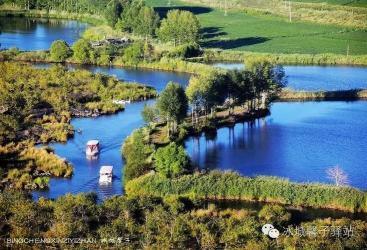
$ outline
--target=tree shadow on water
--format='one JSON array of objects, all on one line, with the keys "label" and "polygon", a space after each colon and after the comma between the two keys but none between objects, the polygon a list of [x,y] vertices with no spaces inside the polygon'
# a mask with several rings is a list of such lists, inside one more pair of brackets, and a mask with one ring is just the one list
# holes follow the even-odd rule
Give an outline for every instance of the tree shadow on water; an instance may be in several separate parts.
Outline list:
[{"label": "tree shadow on water", "polygon": [[165,18],[166,16],[168,11],[176,9],[185,11],[189,11],[196,15],[208,13],[212,11],[213,10],[212,8],[196,6],[170,6],[168,7],[155,7],[154,10],[158,13],[161,18]]},{"label": "tree shadow on water", "polygon": [[218,39],[206,41],[200,44],[204,47],[211,48],[229,49],[232,49],[241,47],[246,46],[263,43],[271,39],[263,37],[248,37],[246,38],[242,38],[223,40],[218,40]]},{"label": "tree shadow on water", "polygon": [[200,33],[202,38],[205,39],[210,39],[215,37],[227,35],[229,33],[221,31],[222,29],[222,27],[206,27],[201,29],[200,28]]}]

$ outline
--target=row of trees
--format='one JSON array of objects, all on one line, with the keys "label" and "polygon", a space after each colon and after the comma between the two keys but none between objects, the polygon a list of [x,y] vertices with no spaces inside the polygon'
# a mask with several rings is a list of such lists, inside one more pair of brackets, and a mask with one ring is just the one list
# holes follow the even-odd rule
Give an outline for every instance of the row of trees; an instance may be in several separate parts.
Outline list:
[{"label": "row of trees", "polygon": [[248,65],[248,69],[240,71],[238,70],[224,71],[214,70],[191,78],[186,90],[177,83],[169,83],[161,94],[157,102],[156,107],[145,107],[142,114],[145,121],[149,124],[162,120],[167,123],[168,134],[177,132],[177,125],[187,117],[189,103],[191,105],[192,123],[197,123],[199,116],[213,115],[217,107],[221,106],[229,109],[229,113],[236,106],[243,106],[249,113],[258,110],[267,109],[271,102],[286,84],[286,80],[283,67],[272,64],[268,62],[259,61]]},{"label": "row of trees", "polygon": [[161,21],[157,12],[151,7],[146,6],[143,1],[113,1],[107,9],[106,15],[109,25],[119,30],[133,33],[147,38],[157,36],[162,42],[173,42],[174,46],[181,44],[197,43],[199,38],[200,24],[196,16],[189,11],[175,10],[168,11],[166,18]]},{"label": "row of trees", "polygon": [[286,79],[284,69],[280,66],[274,65],[266,61],[257,61],[247,65],[247,70],[235,70],[224,72],[216,71],[192,77],[186,91],[187,96],[191,105],[193,124],[199,115],[203,115],[212,114],[216,107],[221,106],[225,106],[231,112],[234,106],[243,106],[247,105],[247,111],[250,112],[261,109],[267,109],[268,106],[286,84]]},{"label": "row of trees", "polygon": [[169,11],[166,18],[162,20],[160,26],[160,18],[157,12],[152,7],[146,6],[144,2],[139,0],[52,0],[2,0],[0,3],[4,3],[22,7],[27,10],[35,9],[38,10],[49,10],[65,11],[74,13],[89,14],[95,14],[104,17],[107,21],[109,25],[119,30],[133,33],[147,38],[150,37],[158,36],[161,41],[168,42],[172,42],[175,44],[196,43],[199,38],[200,23],[195,15],[188,11],[174,10]]},{"label": "row of trees", "polygon": [[[98,204],[94,194],[65,195],[55,200],[40,199],[37,203],[23,193],[0,193],[0,232],[3,240],[2,244],[4,248],[25,249],[35,248],[78,249],[230,249],[326,249],[365,249],[367,224],[365,221],[348,219],[322,219],[303,221],[296,226],[292,224],[290,213],[285,208],[274,205],[265,205],[260,210],[221,208],[212,203],[206,204],[198,200],[192,200],[176,196],[169,196],[162,198],[158,198],[143,196],[134,198],[123,196],[118,196],[110,198]],[[261,227],[270,221],[281,233],[278,239],[272,239],[261,232]],[[17,239],[36,239],[45,238],[52,239],[47,243],[39,244],[30,242],[6,245],[8,238]],[[67,239],[82,239],[82,241],[74,244],[63,241]],[[339,234],[335,234],[331,229],[338,229]]]},{"label": "row of trees", "polygon": [[105,14],[106,7],[111,5],[111,0],[1,0],[0,2],[7,4],[19,6],[27,10],[35,9],[38,10],[48,10],[48,11],[52,10],[72,12],[72,13],[93,14],[101,15]]}]

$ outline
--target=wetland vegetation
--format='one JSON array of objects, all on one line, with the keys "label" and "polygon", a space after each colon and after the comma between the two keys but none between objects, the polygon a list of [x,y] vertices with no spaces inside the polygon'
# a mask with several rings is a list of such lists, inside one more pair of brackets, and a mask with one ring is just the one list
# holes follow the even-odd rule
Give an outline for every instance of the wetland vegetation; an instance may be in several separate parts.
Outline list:
[{"label": "wetland vegetation", "polygon": [[[284,89],[287,83],[284,70],[279,64],[344,64],[367,65],[366,26],[366,6],[364,1],[347,2],[330,0],[323,4],[318,1],[242,1],[232,0],[216,2],[203,0],[137,1],[77,1],[2,0],[1,15],[14,16],[69,18],[86,21],[95,25],[86,29],[81,38],[70,43],[59,39],[52,42],[47,50],[31,51],[8,47],[0,52],[0,79],[0,232],[8,247],[32,247],[32,242],[21,244],[10,242],[9,239],[32,238],[90,238],[94,240],[92,248],[263,249],[366,249],[367,225],[365,220],[352,217],[358,213],[367,213],[367,196],[365,191],[346,186],[347,181],[335,185],[316,183],[296,183],[284,178],[268,176],[247,177],[234,172],[208,171],[193,164],[184,147],[184,138],[203,131],[214,132],[221,126],[233,125],[240,121],[251,121],[269,114],[271,105],[275,100],[353,100],[366,98],[366,90],[358,89],[331,91],[295,91]],[[157,102],[140,108],[146,126],[139,128],[140,120],[129,127],[137,128],[124,141],[121,149],[124,160],[123,177],[124,189],[125,195],[111,197],[101,202],[93,193],[69,194],[51,199],[40,198],[36,201],[31,199],[29,190],[48,188],[50,177],[70,178],[73,174],[73,167],[66,159],[60,158],[50,146],[35,146],[39,143],[66,142],[75,134],[71,121],[74,117],[95,117],[124,110],[121,100],[139,101],[157,97]],[[128,83],[111,76],[80,70],[67,70],[65,63],[159,69],[192,73],[188,86],[170,81],[160,95],[151,87],[136,83]],[[333,209],[350,213],[349,218],[306,219],[296,220],[290,212],[288,206],[307,211],[307,207]],[[217,60],[246,62],[246,70],[226,70],[199,63]],[[214,205],[223,200],[238,202],[249,201],[264,202],[259,210],[221,207]],[[266,223],[273,223],[282,233],[276,241],[261,233],[261,227]],[[51,242],[48,246],[58,248],[90,248],[87,241],[77,243]],[[24,62],[49,62],[62,63],[46,69],[34,68]],[[320,230],[309,234],[294,234],[300,227]],[[328,228],[328,232],[321,234],[321,228]],[[330,229],[339,228],[338,234]],[[135,111],[134,118],[141,114]]]}]

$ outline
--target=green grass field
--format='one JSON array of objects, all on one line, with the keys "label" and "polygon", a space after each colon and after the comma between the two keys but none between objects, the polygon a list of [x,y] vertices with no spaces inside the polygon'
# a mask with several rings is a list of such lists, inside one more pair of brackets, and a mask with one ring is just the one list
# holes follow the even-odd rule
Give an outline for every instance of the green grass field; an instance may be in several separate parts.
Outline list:
[{"label": "green grass field", "polygon": [[367,7],[367,0],[290,0],[295,2],[312,3],[324,3],[337,5],[341,5],[357,7]]},{"label": "green grass field", "polygon": [[167,6],[169,0],[146,0],[147,4],[155,7],[162,14],[172,8],[179,8],[191,11],[198,16],[202,25],[203,47],[208,48],[216,48],[257,52],[280,53],[293,53],[314,54],[325,53],[346,54],[349,44],[349,54],[356,55],[367,54],[367,30],[348,29],[332,25],[316,24],[308,22],[294,22],[290,23],[283,18],[269,15],[251,15],[239,10],[230,10],[226,17],[222,10],[192,5],[175,0],[171,0],[171,7]]}]

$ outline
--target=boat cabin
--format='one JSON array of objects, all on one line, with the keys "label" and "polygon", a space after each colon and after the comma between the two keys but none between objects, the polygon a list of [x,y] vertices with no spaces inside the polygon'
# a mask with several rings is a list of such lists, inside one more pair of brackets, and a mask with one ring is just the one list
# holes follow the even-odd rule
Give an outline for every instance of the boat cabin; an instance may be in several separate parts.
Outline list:
[{"label": "boat cabin", "polygon": [[87,142],[86,149],[86,155],[89,156],[96,156],[99,152],[99,141],[97,140],[91,140]]},{"label": "boat cabin", "polygon": [[113,170],[113,166],[102,166],[100,169],[100,174],[99,183],[111,183],[112,181]]}]

